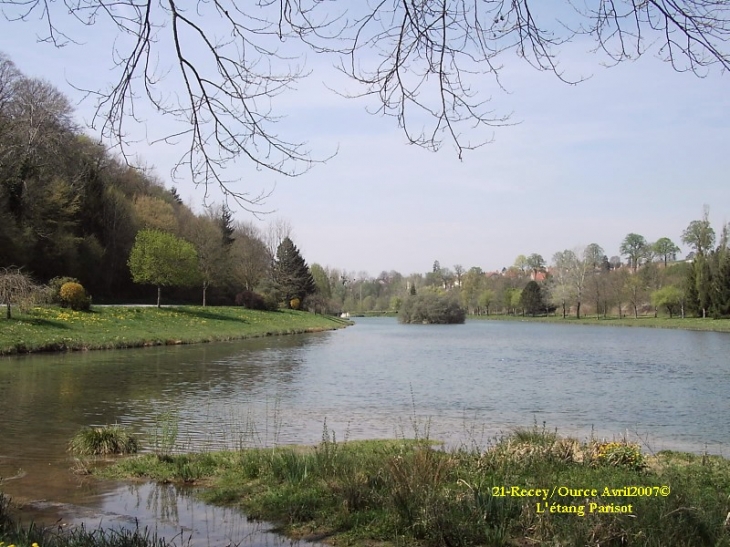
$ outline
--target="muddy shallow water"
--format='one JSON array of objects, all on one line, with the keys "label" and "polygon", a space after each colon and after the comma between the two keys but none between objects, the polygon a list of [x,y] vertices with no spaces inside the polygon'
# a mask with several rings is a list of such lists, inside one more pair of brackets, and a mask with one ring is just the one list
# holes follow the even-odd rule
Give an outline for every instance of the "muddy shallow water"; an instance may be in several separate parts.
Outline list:
[{"label": "muddy shallow water", "polygon": [[209,506],[196,500],[194,492],[180,489],[168,484],[135,483],[116,486],[87,500],[87,506],[37,500],[23,507],[19,514],[27,522],[32,521],[54,527],[85,526],[89,531],[100,527],[118,529],[138,530],[165,538],[177,545],[188,545],[192,547],[239,545],[243,547],[255,547],[289,545],[296,543],[269,531],[270,527],[267,523],[250,521],[239,511],[235,509]]}]

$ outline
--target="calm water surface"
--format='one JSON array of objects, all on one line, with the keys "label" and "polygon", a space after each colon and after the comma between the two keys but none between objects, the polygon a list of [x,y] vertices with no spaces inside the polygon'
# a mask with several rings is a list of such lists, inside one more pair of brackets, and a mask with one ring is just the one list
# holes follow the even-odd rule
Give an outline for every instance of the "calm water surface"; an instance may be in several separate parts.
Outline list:
[{"label": "calm water surface", "polygon": [[[102,484],[73,475],[65,445],[81,426],[121,423],[146,436],[152,444],[165,414],[174,416],[179,426],[176,450],[191,450],[296,443],[314,444],[321,439],[324,423],[339,439],[427,435],[452,443],[487,444],[493,436],[516,427],[543,423],[565,434],[640,437],[652,451],[668,448],[726,454],[730,453],[730,334],[717,333],[487,321],[454,326],[403,326],[388,318],[368,318],[343,331],[229,343],[0,359],[0,477],[15,477],[3,483],[3,491],[17,498],[49,501],[37,509],[59,512],[58,502],[86,508],[97,518],[122,522],[142,516],[168,534],[186,531],[203,543],[237,541],[230,536],[251,538],[256,545],[280,541],[252,527],[242,516],[196,503],[188,493],[165,487]],[[228,522],[226,535],[212,537],[203,530],[227,528],[210,522]]]}]

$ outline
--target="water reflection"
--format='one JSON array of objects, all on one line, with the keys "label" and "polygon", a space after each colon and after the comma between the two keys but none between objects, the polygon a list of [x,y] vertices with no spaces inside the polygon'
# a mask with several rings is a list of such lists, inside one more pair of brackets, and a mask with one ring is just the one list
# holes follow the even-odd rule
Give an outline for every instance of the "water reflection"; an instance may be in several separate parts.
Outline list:
[{"label": "water reflection", "polygon": [[146,531],[151,535],[163,537],[177,545],[187,545],[194,547],[234,545],[244,547],[261,547],[291,545],[297,543],[270,532],[267,524],[249,520],[239,511],[232,508],[212,507],[195,500],[194,491],[176,488],[172,485],[144,483],[120,486],[99,499],[98,507],[93,510],[73,505],[43,502],[34,502],[26,508],[25,514],[36,522],[65,526],[84,526],[88,531],[101,527],[108,528]]},{"label": "water reflection", "polygon": [[149,439],[153,438],[161,415],[171,412],[179,418],[178,450],[202,450],[268,442],[275,433],[277,401],[289,392],[301,369],[307,347],[318,344],[328,333],[319,335],[279,337],[232,343],[161,347],[116,351],[24,356],[0,360],[0,477],[13,477],[22,469],[25,477],[4,483],[3,489],[13,495],[28,498],[40,497],[78,502],[87,497],[87,482],[69,472],[68,441],[81,427],[120,423]]}]

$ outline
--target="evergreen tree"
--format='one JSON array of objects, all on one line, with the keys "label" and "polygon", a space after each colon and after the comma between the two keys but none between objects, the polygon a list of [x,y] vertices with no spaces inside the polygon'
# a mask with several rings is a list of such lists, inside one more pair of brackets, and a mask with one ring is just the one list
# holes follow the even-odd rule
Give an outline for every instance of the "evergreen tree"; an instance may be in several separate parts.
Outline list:
[{"label": "evergreen tree", "polygon": [[697,316],[701,315],[698,290],[697,287],[696,263],[691,263],[687,269],[687,276],[685,281],[686,311],[691,314]]},{"label": "evergreen tree", "polygon": [[520,303],[525,312],[533,316],[544,311],[544,304],[541,289],[537,282],[533,281],[530,281],[521,292],[520,299]]},{"label": "evergreen tree", "polygon": [[276,288],[288,307],[291,307],[290,301],[296,298],[301,300],[316,291],[316,284],[308,267],[297,248],[289,237],[286,237],[278,247],[273,270],[273,280]]},{"label": "evergreen tree", "polygon": [[230,246],[235,240],[233,236],[235,229],[233,225],[233,220],[231,212],[226,205],[223,205],[218,219],[218,223],[221,231],[222,232],[223,242],[226,247]]},{"label": "evergreen tree", "polygon": [[174,202],[178,205],[183,205],[183,201],[179,194],[174,186],[169,189],[169,192]]}]

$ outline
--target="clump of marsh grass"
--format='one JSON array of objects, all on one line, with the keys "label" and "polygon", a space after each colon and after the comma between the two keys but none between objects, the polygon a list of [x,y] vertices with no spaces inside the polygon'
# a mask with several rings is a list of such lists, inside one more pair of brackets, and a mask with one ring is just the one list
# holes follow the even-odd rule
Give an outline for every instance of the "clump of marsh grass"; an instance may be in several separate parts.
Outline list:
[{"label": "clump of marsh grass", "polygon": [[137,452],[139,448],[137,439],[125,428],[117,424],[98,427],[87,427],[78,432],[72,439],[69,444],[69,450],[74,454],[80,456],[121,454],[133,454]]},{"label": "clump of marsh grass", "polygon": [[152,442],[154,453],[161,459],[169,459],[175,447],[178,438],[179,428],[179,416],[175,410],[167,410],[159,415],[156,420]]}]

